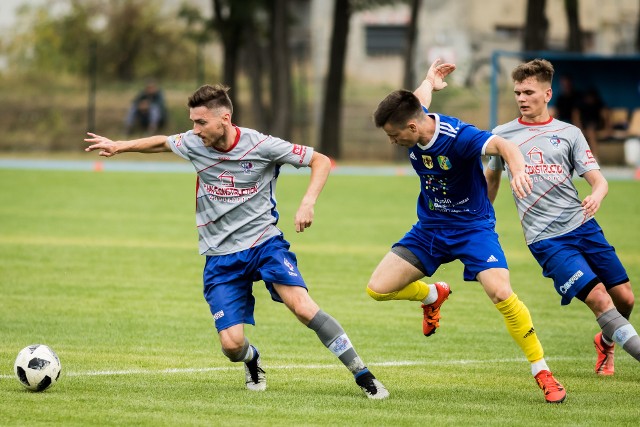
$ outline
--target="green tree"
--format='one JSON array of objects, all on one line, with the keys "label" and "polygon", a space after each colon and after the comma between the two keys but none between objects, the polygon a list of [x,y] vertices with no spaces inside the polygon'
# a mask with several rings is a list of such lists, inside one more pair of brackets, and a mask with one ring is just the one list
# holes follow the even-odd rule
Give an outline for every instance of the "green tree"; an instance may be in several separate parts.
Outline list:
[{"label": "green tree", "polygon": [[549,23],[545,13],[546,5],[546,0],[528,0],[527,5],[525,29],[524,34],[523,47],[525,51],[532,51],[545,50],[547,47],[547,36]]},{"label": "green tree", "polygon": [[567,16],[567,20],[569,31],[568,35],[567,50],[573,52],[583,52],[583,46],[582,33],[579,18],[579,0],[565,0],[565,9]]},{"label": "green tree", "polygon": [[[43,73],[79,75],[87,75],[89,64],[87,59],[91,41],[97,45],[99,60],[97,71],[102,79],[128,81],[147,76],[163,77],[169,75],[174,79],[192,78],[189,68],[184,67],[184,63],[194,55],[195,46],[184,36],[186,27],[175,20],[175,15],[163,13],[157,3],[144,0],[123,0],[116,2],[104,0],[55,0],[47,4],[22,10],[17,35],[6,43],[5,48],[10,70],[17,73]],[[106,27],[97,33],[91,26],[97,16],[101,16],[106,23]],[[53,9],[68,11],[61,15],[52,13]],[[53,4],[65,7],[52,8]]]}]

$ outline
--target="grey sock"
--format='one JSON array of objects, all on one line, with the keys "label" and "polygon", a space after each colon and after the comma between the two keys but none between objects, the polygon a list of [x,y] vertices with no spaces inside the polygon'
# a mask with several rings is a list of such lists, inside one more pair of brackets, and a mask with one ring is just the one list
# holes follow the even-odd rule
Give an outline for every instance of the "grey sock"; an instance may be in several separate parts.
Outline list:
[{"label": "grey sock", "polygon": [[604,335],[612,338],[613,341],[620,346],[635,359],[640,361],[640,338],[632,325],[614,308],[604,313],[596,319],[602,330]]},{"label": "grey sock", "polygon": [[245,362],[250,361],[253,357],[254,353],[253,349],[249,343],[248,339],[245,337],[244,344],[240,352],[236,353],[227,352],[224,348],[222,350],[223,354],[232,362]]},{"label": "grey sock", "polygon": [[344,330],[335,318],[320,310],[307,325],[310,329],[314,330],[322,343],[333,353],[337,356],[340,360],[354,375],[365,368],[363,362],[357,354]]}]

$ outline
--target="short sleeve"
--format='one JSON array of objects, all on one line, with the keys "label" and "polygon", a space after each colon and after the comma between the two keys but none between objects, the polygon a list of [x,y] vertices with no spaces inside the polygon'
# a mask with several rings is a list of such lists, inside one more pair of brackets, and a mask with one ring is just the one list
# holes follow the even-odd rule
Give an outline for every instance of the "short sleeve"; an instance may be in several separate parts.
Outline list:
[{"label": "short sleeve", "polygon": [[188,150],[185,144],[186,136],[185,132],[180,134],[176,134],[168,137],[168,142],[170,147],[173,152],[186,160],[189,160],[188,154]]}]

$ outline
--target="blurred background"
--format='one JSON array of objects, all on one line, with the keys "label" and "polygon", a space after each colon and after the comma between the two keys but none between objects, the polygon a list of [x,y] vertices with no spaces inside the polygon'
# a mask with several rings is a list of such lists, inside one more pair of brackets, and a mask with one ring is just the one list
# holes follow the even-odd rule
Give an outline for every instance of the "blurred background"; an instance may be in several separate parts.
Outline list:
[{"label": "blurred background", "polygon": [[[186,102],[188,96],[203,83],[223,83],[231,87],[235,123],[313,147],[338,160],[350,162],[393,162],[400,154],[372,124],[371,115],[381,98],[396,88],[413,89],[421,82],[430,63],[438,57],[459,67],[449,79],[450,87],[435,95],[431,110],[459,117],[485,130],[517,117],[509,71],[521,61],[541,56],[553,61],[559,75],[573,78],[574,89],[581,93],[597,90],[603,112],[598,131],[600,163],[620,165],[637,161],[630,150],[640,134],[640,0],[495,0],[482,2],[471,0],[113,0],[1,0],[0,15],[0,156],[81,156],[85,131],[90,131],[117,139],[154,133],[171,134],[191,129]],[[563,90],[554,79],[554,96]]]}]

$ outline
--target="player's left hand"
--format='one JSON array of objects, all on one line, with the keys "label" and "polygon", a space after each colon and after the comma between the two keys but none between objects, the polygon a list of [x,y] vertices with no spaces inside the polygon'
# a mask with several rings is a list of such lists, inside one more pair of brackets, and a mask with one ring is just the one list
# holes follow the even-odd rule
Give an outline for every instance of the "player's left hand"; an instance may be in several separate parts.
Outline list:
[{"label": "player's left hand", "polygon": [[438,91],[444,89],[449,84],[443,79],[456,69],[455,64],[451,63],[442,63],[442,60],[438,57],[431,65],[427,73],[426,79],[430,82],[433,88],[433,91]]},{"label": "player's left hand", "polygon": [[301,205],[298,210],[295,216],[295,222],[296,232],[303,232],[307,228],[309,228],[312,224],[314,215],[314,211],[313,206]]},{"label": "player's left hand", "polygon": [[533,183],[529,175],[524,172],[513,176],[511,182],[511,187],[515,195],[520,199],[527,197],[532,191],[533,187]]},{"label": "player's left hand", "polygon": [[595,216],[596,213],[599,209],[601,205],[601,200],[599,200],[595,197],[592,195],[587,195],[581,204],[586,213],[591,216]]}]

